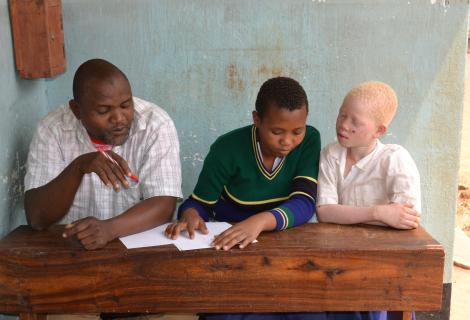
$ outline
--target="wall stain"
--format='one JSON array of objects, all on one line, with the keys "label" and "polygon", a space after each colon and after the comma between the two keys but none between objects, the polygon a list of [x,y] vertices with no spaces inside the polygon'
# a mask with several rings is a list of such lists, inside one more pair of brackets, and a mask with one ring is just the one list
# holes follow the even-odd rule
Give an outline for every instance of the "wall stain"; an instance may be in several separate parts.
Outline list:
[{"label": "wall stain", "polygon": [[235,90],[238,91],[242,91],[245,89],[245,85],[244,80],[240,79],[236,66],[233,64],[229,64],[226,70],[227,81],[227,85],[229,89]]},{"label": "wall stain", "polygon": [[284,71],[283,72],[283,68],[278,66],[268,67],[266,65],[262,64],[258,69],[257,71],[258,75],[271,78],[272,77],[278,77],[282,75]]}]

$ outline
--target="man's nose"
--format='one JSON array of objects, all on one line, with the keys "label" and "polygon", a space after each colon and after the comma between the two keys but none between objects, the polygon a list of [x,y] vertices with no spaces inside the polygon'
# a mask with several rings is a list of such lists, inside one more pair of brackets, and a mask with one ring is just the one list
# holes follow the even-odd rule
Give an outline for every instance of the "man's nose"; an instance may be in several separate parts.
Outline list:
[{"label": "man's nose", "polygon": [[125,121],[125,117],[122,111],[120,110],[114,110],[111,115],[111,117],[110,119],[112,123],[120,123]]}]

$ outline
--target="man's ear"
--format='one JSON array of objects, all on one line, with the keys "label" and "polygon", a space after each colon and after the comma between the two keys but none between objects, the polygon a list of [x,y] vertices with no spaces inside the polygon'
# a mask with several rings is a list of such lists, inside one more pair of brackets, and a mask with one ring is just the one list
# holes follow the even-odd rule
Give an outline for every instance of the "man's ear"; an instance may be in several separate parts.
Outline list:
[{"label": "man's ear", "polygon": [[72,111],[77,119],[80,120],[80,107],[78,103],[74,100],[72,99],[70,100],[69,101],[69,106]]},{"label": "man's ear", "polygon": [[259,127],[261,122],[261,120],[257,112],[258,111],[253,111],[252,114],[253,122],[255,126],[255,127]]},{"label": "man's ear", "polygon": [[377,138],[379,138],[383,136],[387,131],[387,126],[383,124],[382,124],[378,126],[376,136],[377,134]]}]

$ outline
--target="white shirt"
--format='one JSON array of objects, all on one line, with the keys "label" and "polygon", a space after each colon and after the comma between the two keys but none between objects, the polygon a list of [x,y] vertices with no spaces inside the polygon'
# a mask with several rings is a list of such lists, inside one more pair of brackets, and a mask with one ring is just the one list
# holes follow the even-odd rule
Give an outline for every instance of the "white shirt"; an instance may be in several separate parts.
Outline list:
[{"label": "white shirt", "polygon": [[[166,112],[156,105],[138,98],[134,97],[134,118],[127,141],[122,146],[115,146],[112,150],[126,160],[130,168],[139,178],[139,183],[131,188],[127,189],[123,188],[117,193],[112,187],[107,187],[98,176],[94,173],[84,175],[71,207],[69,211],[59,223],[69,223],[88,216],[92,216],[101,219],[107,219],[119,215],[144,199],[156,196],[165,196],[182,197],[181,184],[181,167],[179,155],[179,144],[176,130],[172,120]],[[30,146],[25,179],[25,190],[43,186],[59,175],[74,159],[83,154],[96,151],[83,125],[76,118],[68,106],[61,106],[40,121]]]},{"label": "white shirt", "polygon": [[378,139],[376,148],[368,155],[353,165],[348,175],[344,178],[343,173],[345,168],[347,149],[336,142],[328,145],[321,151],[318,190],[317,205],[338,204],[360,207],[368,207],[381,204],[398,203],[402,204],[409,203],[414,204],[414,209],[421,213],[420,175],[412,158],[405,148],[395,144],[382,144]]}]

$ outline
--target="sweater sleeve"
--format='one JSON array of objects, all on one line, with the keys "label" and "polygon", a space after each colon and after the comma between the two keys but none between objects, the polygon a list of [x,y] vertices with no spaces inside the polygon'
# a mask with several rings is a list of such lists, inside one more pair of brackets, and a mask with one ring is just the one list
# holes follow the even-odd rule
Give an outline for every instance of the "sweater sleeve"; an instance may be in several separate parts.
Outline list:
[{"label": "sweater sleeve", "polygon": [[293,180],[292,189],[288,199],[275,208],[269,210],[274,216],[276,220],[276,230],[282,230],[306,223],[311,219],[316,211],[317,183],[319,161],[321,144],[320,139],[320,134],[315,128],[311,128],[310,134],[306,136],[300,147],[302,148],[302,154],[299,160],[297,168],[296,175]]},{"label": "sweater sleeve", "polygon": [[287,200],[277,207],[269,210],[274,216],[276,220],[276,230],[281,230],[285,229],[306,223],[312,218],[316,210],[316,193],[317,185],[316,181],[305,179],[307,178],[297,178],[294,182],[294,188],[288,200]]},{"label": "sweater sleeve", "polygon": [[191,196],[187,199],[179,206],[177,214],[177,219],[179,220],[180,219],[182,214],[186,209],[190,208],[194,208],[202,219],[207,222],[212,215],[212,211],[210,207],[203,203],[196,200]]}]

